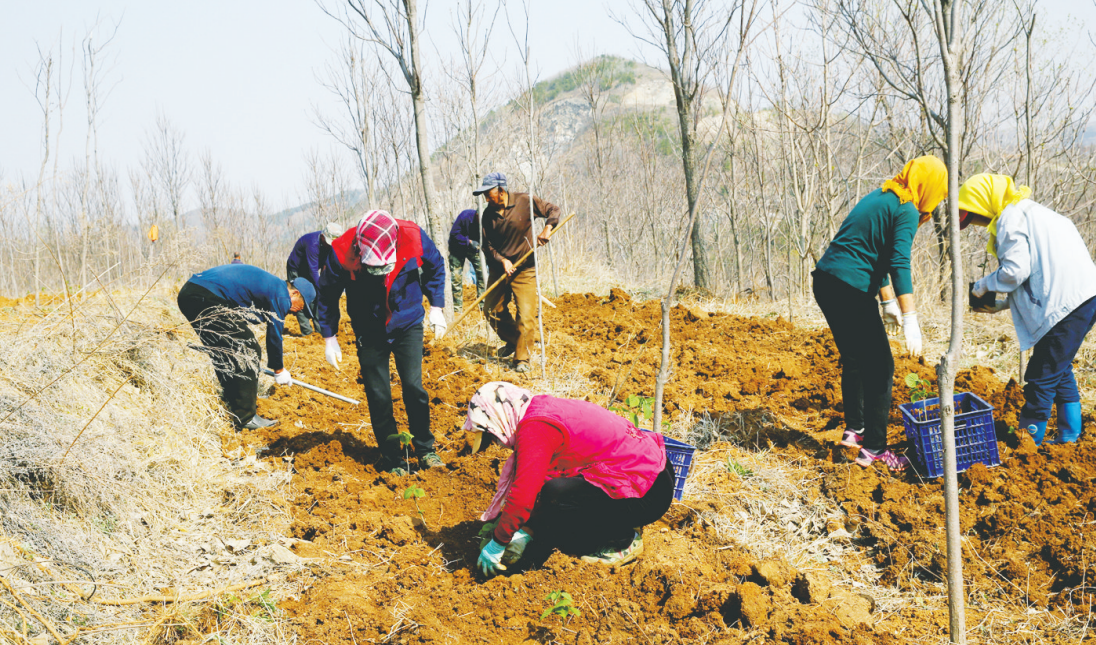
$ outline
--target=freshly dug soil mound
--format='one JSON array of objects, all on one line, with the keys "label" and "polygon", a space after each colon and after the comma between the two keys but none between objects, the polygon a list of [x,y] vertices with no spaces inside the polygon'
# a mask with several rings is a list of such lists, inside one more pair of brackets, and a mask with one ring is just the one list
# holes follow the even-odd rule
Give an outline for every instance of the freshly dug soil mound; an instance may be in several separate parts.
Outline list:
[{"label": "freshly dug soil mound", "polygon": [[[484,455],[469,456],[461,426],[466,403],[479,384],[501,378],[538,390],[542,382],[481,359],[482,343],[453,347],[448,340],[426,348],[423,381],[432,398],[431,423],[447,468],[397,478],[374,470],[377,452],[364,399],[357,408],[299,388],[279,389],[260,403],[260,414],[281,420],[276,428],[240,435],[244,443],[270,446],[266,455],[292,457],[295,470],[292,534],[298,556],[344,558],[282,607],[295,619],[301,642],[347,643],[388,642],[689,642],[876,643],[916,642],[944,633],[946,614],[909,610],[880,617],[872,599],[833,585],[824,571],[797,571],[781,560],[756,561],[744,545],[724,543],[697,515],[712,503],[688,498],[645,532],[645,552],[638,562],[611,570],[556,553],[539,566],[484,582],[476,570],[481,513],[493,494],[505,452],[493,447]],[[854,451],[838,447],[842,423],[837,353],[828,331],[803,331],[781,319],[744,318],[676,306],[672,312],[674,373],[666,391],[665,413],[706,413],[721,431],[710,440],[734,440],[810,459],[823,475],[820,490],[848,512],[847,527],[871,551],[887,582],[909,590],[930,583],[937,594],[945,566],[941,482],[850,465]],[[1039,448],[1009,432],[1023,398],[1018,385],[1001,383],[988,368],[963,373],[956,391],[973,391],[995,406],[1003,467],[973,467],[962,479],[965,564],[973,606],[993,600],[1088,609],[1089,595],[1078,588],[1095,573],[1088,547],[1094,539],[1096,448],[1088,435],[1076,446]],[[653,393],[659,355],[659,302],[635,302],[615,289],[608,298],[578,294],[562,296],[545,313],[551,379],[571,378],[587,399],[600,403]],[[356,398],[363,398],[349,324],[342,323],[344,362],[338,373],[324,362],[320,336],[287,339],[286,363],[296,378]],[[891,443],[905,442],[896,404],[909,398],[903,379],[909,371],[934,381],[933,370],[922,361],[896,356],[895,402],[889,436]],[[569,591],[581,616],[541,618],[551,591]],[[406,426],[399,384],[392,370],[397,423]],[[421,487],[426,497],[403,499],[409,486]]]}]

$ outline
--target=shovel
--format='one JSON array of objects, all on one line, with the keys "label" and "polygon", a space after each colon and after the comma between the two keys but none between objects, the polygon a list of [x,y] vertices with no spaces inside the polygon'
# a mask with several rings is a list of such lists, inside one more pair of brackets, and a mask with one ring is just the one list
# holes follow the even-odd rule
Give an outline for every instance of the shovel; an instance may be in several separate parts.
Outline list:
[{"label": "shovel", "polygon": [[[292,378],[291,379],[291,384],[296,385],[315,392],[334,398],[338,400],[356,405],[358,405],[359,401],[346,397]],[[264,368],[263,373],[273,377],[276,374],[268,368]]]}]

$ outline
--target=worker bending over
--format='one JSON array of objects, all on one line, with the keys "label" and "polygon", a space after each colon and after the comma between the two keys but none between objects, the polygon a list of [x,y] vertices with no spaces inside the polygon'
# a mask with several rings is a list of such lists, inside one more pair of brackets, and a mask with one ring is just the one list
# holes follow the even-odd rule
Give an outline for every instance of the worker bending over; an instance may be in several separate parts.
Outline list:
[{"label": "worker bending over", "polygon": [[213,361],[215,372],[222,389],[222,399],[234,419],[236,429],[257,429],[270,426],[277,422],[260,417],[256,412],[256,405],[260,351],[258,341],[248,325],[266,322],[266,342],[268,366],[274,372],[277,385],[292,385],[291,373],[283,366],[283,331],[285,317],[291,312],[304,312],[311,317],[315,309],[316,292],[311,283],[299,277],[290,287],[280,278],[257,267],[244,264],[230,264],[217,267],[192,275],[179,291],[178,306],[193,328]]},{"label": "worker bending over", "polygon": [[[908,352],[918,356],[922,350],[922,338],[915,309],[909,256],[917,229],[947,195],[947,169],[943,162],[934,156],[922,156],[907,163],[900,173],[860,200],[850,212],[813,272],[815,297],[829,325],[841,359],[843,408],[846,426],[841,445],[861,448],[855,463],[866,467],[879,460],[892,470],[901,471],[909,465],[908,459],[889,450],[887,443],[887,430],[892,400],[894,364],[886,327],[903,327]],[[878,293],[881,301],[882,315],[874,297]]]},{"label": "worker bending over", "polygon": [[1065,217],[1031,200],[1028,186],[1016,187],[1011,177],[984,173],[970,177],[959,189],[960,229],[972,224],[988,228],[989,240],[987,251],[998,259],[998,269],[973,284],[970,295],[980,299],[991,292],[1008,294],[1002,306],[988,306],[978,311],[993,311],[1010,308],[1021,351],[1034,347],[1025,375],[1025,403],[1021,411],[1018,425],[1031,433],[1037,446],[1043,441],[1052,404],[1057,404],[1058,443],[1076,442],[1082,430],[1080,397],[1071,364],[1083,340],[1096,321],[1096,269],[1085,243],[1073,223]]},{"label": "worker bending over", "polygon": [[486,522],[497,518],[491,541],[482,548],[477,565],[486,576],[493,576],[520,559],[527,545],[534,539],[546,554],[550,548],[581,555],[584,561],[615,565],[632,561],[642,552],[642,527],[658,520],[671,507],[675,475],[660,434],[640,431],[631,422],[590,402],[539,395],[505,382],[492,382],[480,387],[470,401],[464,429],[473,432],[473,453],[483,450],[492,440],[513,451],[503,466],[496,494],[480,519]]},{"label": "worker bending over", "polygon": [[325,341],[325,359],[338,370],[342,355],[337,336],[341,314],[339,303],[343,291],[347,294],[346,307],[356,339],[358,358],[373,430],[382,457],[377,469],[402,476],[408,474],[411,465],[404,462],[393,411],[389,357],[394,357],[401,384],[413,449],[420,465],[429,468],[445,467],[434,449],[434,438],[430,430],[429,398],[422,383],[424,292],[430,303],[429,322],[436,336],[444,333],[446,325],[443,309],[445,276],[442,257],[431,239],[413,222],[395,219],[388,212],[375,210],[366,214],[357,225],[335,240],[325,270],[321,276],[316,319]]},{"label": "worker bending over", "polygon": [[467,260],[474,270],[478,297],[485,291],[486,279],[480,253],[480,228],[477,211],[473,209],[466,209],[459,214],[452,225],[448,241],[449,265],[454,311],[458,313],[463,309],[464,264]]},{"label": "worker bending over", "polygon": [[[534,246],[531,210],[535,217],[546,219],[546,223],[536,240],[538,246],[548,243],[553,228],[559,224],[560,209],[555,205],[525,193],[509,193],[505,174],[495,172],[484,176],[481,187],[472,193],[483,196],[488,203],[482,215],[483,247],[489,270],[489,285],[506,280],[485,297],[485,311],[491,326],[505,343],[498,353],[499,358],[514,355],[514,370],[519,373],[528,372],[532,345],[537,333],[535,323],[538,301],[535,254],[516,267],[515,262]],[[516,318],[512,316],[508,307],[510,300],[515,300]]]},{"label": "worker bending over", "polygon": [[[330,244],[343,233],[342,227],[334,223],[328,223],[323,230],[309,233],[300,237],[295,244],[286,262],[287,279],[293,283],[299,276],[306,279],[318,290],[321,272],[326,265],[331,248]],[[313,333],[313,327],[309,319],[304,312],[297,312],[296,315],[302,337]]]}]

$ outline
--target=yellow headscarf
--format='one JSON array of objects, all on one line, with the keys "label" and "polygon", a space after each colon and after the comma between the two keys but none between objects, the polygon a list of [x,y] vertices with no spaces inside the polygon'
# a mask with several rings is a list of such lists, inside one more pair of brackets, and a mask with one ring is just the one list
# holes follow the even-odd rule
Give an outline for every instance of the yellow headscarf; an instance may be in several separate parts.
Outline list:
[{"label": "yellow headscarf", "polygon": [[916,158],[908,162],[899,174],[883,183],[882,188],[884,192],[889,191],[898,196],[901,203],[912,202],[921,214],[919,225],[927,221],[933,211],[941,201],[948,196],[948,178],[947,167],[939,158],[930,155]]},{"label": "yellow headscarf", "polygon": [[990,236],[987,251],[996,258],[996,236],[998,219],[1005,208],[1031,196],[1031,188],[1023,185],[1017,187],[1011,177],[995,174],[981,173],[972,176],[963,183],[959,192],[959,209],[990,218],[991,222],[987,228]]}]

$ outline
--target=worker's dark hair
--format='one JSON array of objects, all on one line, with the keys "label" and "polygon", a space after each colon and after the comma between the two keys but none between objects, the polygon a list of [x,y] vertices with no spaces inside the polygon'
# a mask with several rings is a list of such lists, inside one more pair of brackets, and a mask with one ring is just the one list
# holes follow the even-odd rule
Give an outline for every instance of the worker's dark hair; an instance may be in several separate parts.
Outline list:
[{"label": "worker's dark hair", "polygon": [[241,258],[241,256],[240,252],[236,251],[238,252],[234,252],[233,257],[234,259],[239,258]]}]

